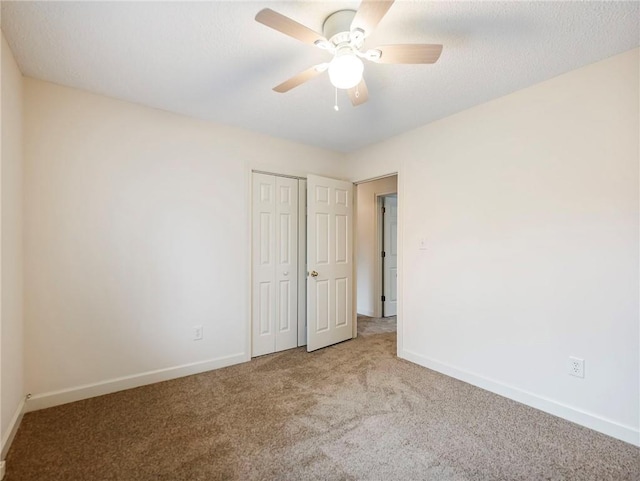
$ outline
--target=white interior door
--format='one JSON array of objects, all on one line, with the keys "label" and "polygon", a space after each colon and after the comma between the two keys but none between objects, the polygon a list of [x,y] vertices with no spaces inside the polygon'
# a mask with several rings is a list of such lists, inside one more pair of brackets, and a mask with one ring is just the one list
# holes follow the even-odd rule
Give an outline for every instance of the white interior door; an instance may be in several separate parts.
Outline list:
[{"label": "white interior door", "polygon": [[307,350],[311,351],[352,338],[353,320],[352,316],[353,288],[353,238],[353,185],[348,182],[310,175],[307,178],[307,324]]},{"label": "white interior door", "polygon": [[253,211],[252,215],[253,231],[252,249],[253,253],[252,320],[252,355],[256,356],[297,347],[298,296],[298,180],[294,179],[253,173]]},{"label": "white interior door", "polygon": [[397,314],[397,258],[398,254],[397,241],[397,196],[385,196],[383,199],[384,212],[383,213],[383,250],[384,254],[383,259],[383,317],[393,316]]}]

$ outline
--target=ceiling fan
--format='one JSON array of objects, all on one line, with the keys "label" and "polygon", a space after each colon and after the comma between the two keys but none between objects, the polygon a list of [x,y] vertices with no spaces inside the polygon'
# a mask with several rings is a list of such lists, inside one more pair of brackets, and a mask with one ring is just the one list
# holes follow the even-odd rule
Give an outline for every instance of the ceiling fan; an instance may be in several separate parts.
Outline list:
[{"label": "ceiling fan", "polygon": [[306,82],[327,70],[332,84],[338,89],[346,89],[353,106],[359,106],[368,100],[368,91],[363,76],[364,66],[362,59],[383,64],[431,64],[436,62],[440,56],[443,46],[435,44],[408,44],[386,45],[366,50],[362,49],[366,38],[370,35],[392,5],[395,0],[362,0],[358,10],[339,10],[328,16],[324,22],[322,35],[288,17],[267,8],[262,10],[256,15],[255,20],[286,35],[329,52],[334,56],[330,62],[318,64],[294,76],[272,89],[280,93],[286,92]]}]

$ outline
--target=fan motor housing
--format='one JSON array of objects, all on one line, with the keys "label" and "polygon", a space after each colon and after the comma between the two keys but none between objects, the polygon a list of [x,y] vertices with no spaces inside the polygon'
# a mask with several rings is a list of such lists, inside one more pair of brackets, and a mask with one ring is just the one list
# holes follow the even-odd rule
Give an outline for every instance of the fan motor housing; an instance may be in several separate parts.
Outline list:
[{"label": "fan motor housing", "polygon": [[351,40],[351,24],[355,16],[356,12],[355,10],[340,10],[327,17],[323,25],[323,36],[336,46],[343,43],[349,43]]}]

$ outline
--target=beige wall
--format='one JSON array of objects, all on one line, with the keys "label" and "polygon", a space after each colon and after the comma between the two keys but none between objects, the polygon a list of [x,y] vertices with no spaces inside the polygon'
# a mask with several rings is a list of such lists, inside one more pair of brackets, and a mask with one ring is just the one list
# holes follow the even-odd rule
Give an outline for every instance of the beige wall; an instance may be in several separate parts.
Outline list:
[{"label": "beige wall", "polygon": [[22,185],[23,181],[22,122],[23,101],[22,76],[3,35],[2,34],[1,55],[1,123],[0,208],[1,212],[0,233],[1,252],[0,257],[1,274],[0,287],[1,292],[0,307],[0,404],[1,416],[0,427],[2,459],[6,453],[6,449],[20,418],[25,392],[23,380],[23,317],[22,238]]},{"label": "beige wall", "polygon": [[379,263],[380,257],[378,241],[379,233],[377,232],[378,226],[377,218],[378,212],[376,208],[378,195],[397,192],[397,175],[363,183],[357,186],[357,205],[356,222],[357,244],[356,254],[357,270],[357,313],[369,316],[381,316],[381,304],[379,296],[381,295],[381,273],[379,269]]},{"label": "beige wall", "polygon": [[[349,161],[353,180],[399,171],[401,249],[400,284],[402,299],[399,356],[638,444],[639,414],[639,184],[639,52],[638,48],[455,115],[350,155]],[[570,377],[566,371],[569,355],[585,359],[585,379]],[[427,250],[418,250],[419,238],[427,238]]]},{"label": "beige wall", "polygon": [[[30,409],[243,361],[249,359],[250,168],[293,174],[313,173],[335,177],[343,164],[342,155],[127,103],[27,78],[25,109],[26,266],[26,384],[35,397],[28,403]],[[195,325],[203,325],[204,340],[192,341]]]}]

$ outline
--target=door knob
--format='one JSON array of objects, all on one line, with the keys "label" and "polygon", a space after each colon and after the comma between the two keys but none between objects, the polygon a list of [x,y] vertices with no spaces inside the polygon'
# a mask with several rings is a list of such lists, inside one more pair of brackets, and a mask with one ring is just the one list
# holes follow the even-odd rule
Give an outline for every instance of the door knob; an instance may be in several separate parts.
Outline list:
[{"label": "door knob", "polygon": [[288,276],[289,272],[288,271],[284,271],[283,274],[284,276]]},{"label": "door knob", "polygon": [[313,270],[310,274],[311,276],[315,278],[316,277],[319,275],[317,271]]}]

